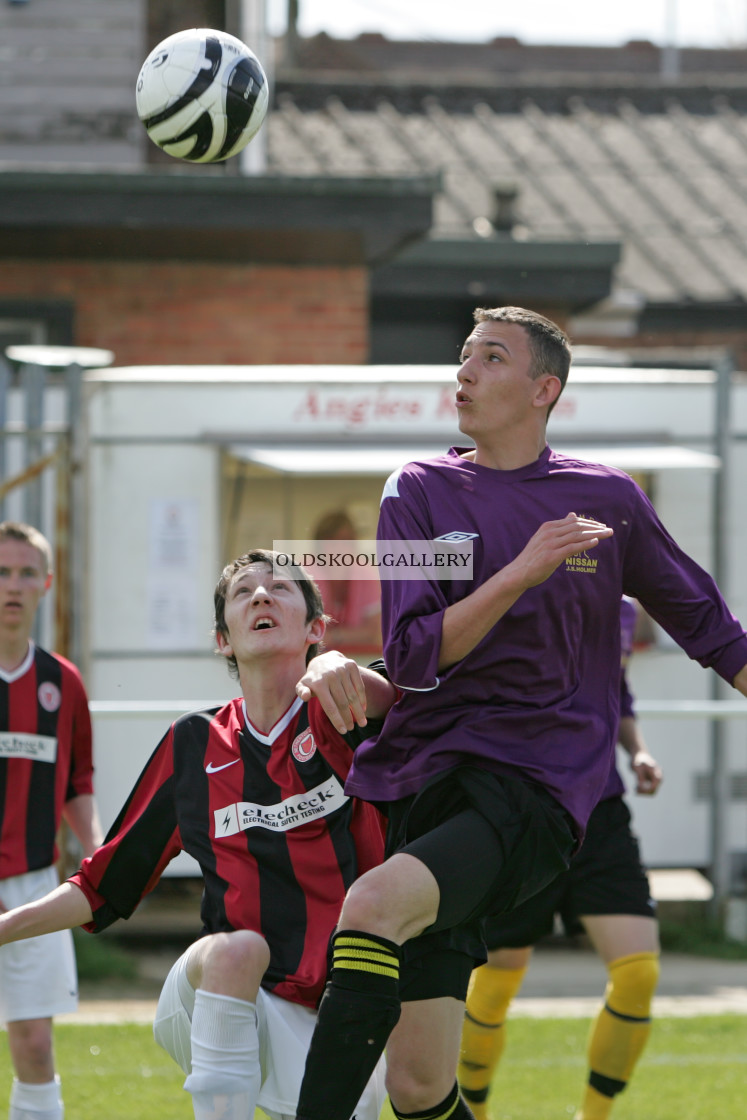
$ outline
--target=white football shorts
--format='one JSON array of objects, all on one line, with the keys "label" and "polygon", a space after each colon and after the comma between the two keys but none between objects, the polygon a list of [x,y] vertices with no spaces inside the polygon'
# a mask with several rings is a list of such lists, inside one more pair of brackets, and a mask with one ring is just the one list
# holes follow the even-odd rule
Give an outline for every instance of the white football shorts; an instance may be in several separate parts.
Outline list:
[{"label": "white football shorts", "polygon": [[[257,1105],[272,1120],[291,1120],[295,1115],[308,1050],[316,1019],[315,1011],[274,995],[260,988],[256,1002],[262,1083]],[[191,1020],[196,994],[187,977],[187,961],[191,946],[176,962],[168,974],[159,999],[153,1028],[156,1042],[166,1050],[188,1076],[191,1071]],[[377,1120],[385,1099],[385,1067],[383,1057],[373,1074],[355,1111],[356,1120]]]},{"label": "white football shorts", "polygon": [[[72,935],[68,929],[0,946],[0,1021],[4,1025],[10,1022],[45,1018],[77,1010],[78,996],[77,974]],[[59,886],[59,877],[54,866],[0,881],[0,899],[7,909],[35,901]]]}]

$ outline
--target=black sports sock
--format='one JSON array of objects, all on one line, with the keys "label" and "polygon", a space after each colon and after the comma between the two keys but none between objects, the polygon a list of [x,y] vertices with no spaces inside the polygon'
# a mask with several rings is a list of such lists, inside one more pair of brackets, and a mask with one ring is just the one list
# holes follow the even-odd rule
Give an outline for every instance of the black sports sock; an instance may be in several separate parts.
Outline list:
[{"label": "black sports sock", "polygon": [[473,1115],[464,1099],[460,1094],[456,1081],[453,1088],[444,1100],[437,1105],[424,1111],[412,1113],[405,1113],[398,1111],[392,1102],[392,1110],[397,1120],[473,1120]]},{"label": "black sports sock", "polygon": [[346,930],[334,935],[332,972],[319,1008],[318,1016],[307,1058],[297,1111],[297,1120],[349,1120],[400,1015],[399,984],[399,946],[386,939],[354,930]]}]

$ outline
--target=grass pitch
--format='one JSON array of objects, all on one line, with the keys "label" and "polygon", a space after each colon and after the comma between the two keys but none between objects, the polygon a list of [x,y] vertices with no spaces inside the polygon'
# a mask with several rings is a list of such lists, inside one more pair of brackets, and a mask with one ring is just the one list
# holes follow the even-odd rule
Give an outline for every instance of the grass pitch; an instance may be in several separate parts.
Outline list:
[{"label": "grass pitch", "polygon": [[[731,1015],[655,1019],[651,1039],[629,1088],[621,1095],[613,1112],[614,1120],[706,1120],[712,1117],[734,1118],[743,1116],[747,1091],[747,1016]],[[150,1026],[135,1024],[107,1025],[77,1025],[64,1023],[55,1028],[57,1066],[62,1077],[66,1114],[72,1120],[130,1120],[134,1117],[156,1117],[160,1120],[192,1120],[190,1097],[182,1090],[183,1073],[154,1042]],[[492,1120],[566,1120],[573,1115],[581,1097],[585,1073],[585,1050],[589,1027],[586,1019],[511,1019],[504,1058],[493,1088]],[[6,1035],[0,1034],[0,1115],[5,1112],[12,1077]]]},{"label": "grass pitch", "polygon": [[[743,1114],[747,1082],[747,1016],[732,1015],[655,1019],[649,1043],[628,1088],[619,1098],[613,1110],[614,1120],[710,1120],[711,1116],[735,1118]],[[494,1083],[491,1099],[493,1120],[552,1120],[573,1117],[581,1099],[586,1073],[585,1053],[590,1024],[584,1019],[562,1020],[511,1019],[503,1061]]]}]

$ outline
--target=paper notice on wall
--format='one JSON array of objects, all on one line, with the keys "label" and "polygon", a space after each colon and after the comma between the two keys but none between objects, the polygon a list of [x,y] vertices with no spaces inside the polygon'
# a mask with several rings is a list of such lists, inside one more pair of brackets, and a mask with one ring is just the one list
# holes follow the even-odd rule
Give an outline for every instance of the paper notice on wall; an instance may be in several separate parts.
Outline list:
[{"label": "paper notice on wall", "polygon": [[195,499],[152,499],[149,504],[148,560],[148,646],[152,649],[191,649],[204,647],[206,636],[198,633],[197,618],[205,615],[197,603],[198,535],[198,505]]}]

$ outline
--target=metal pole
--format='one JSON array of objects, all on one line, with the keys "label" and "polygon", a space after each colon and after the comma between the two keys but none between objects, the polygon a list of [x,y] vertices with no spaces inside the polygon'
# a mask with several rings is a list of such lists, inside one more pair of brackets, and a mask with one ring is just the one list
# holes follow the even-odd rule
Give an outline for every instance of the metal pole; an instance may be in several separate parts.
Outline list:
[{"label": "metal pole", "polygon": [[664,82],[673,82],[678,80],[680,76],[680,61],[677,43],[677,14],[678,0],[666,0],[666,14],[665,43],[661,57],[661,77]]},{"label": "metal pole", "polygon": [[[43,403],[45,372],[41,366],[34,364],[22,366],[21,381],[25,396],[25,467],[29,467],[42,458],[42,437]],[[23,496],[24,520],[44,533],[45,529],[43,522],[42,478],[40,473],[25,484]],[[42,631],[42,619],[41,612],[37,612],[32,626],[32,638],[38,645],[41,641]]]},{"label": "metal pole", "polygon": [[[43,451],[42,442],[43,399],[45,371],[40,365],[30,364],[22,367],[21,380],[25,397],[25,422],[26,428],[24,465],[27,469],[40,459]],[[24,495],[24,520],[43,532],[42,515],[42,478],[38,477],[26,484]]]},{"label": "metal pole", "polygon": [[68,488],[69,500],[69,603],[70,617],[68,630],[70,637],[71,659],[83,669],[86,606],[84,596],[87,549],[85,450],[86,431],[83,410],[83,371],[80,365],[73,363],[66,370],[67,390],[68,462],[69,474]]},{"label": "metal pole", "polygon": [[[7,469],[6,440],[6,432],[8,415],[8,396],[11,379],[10,369],[4,359],[0,356],[0,481],[6,477]],[[0,521],[5,519],[5,500],[0,497]]]},{"label": "metal pole", "polygon": [[292,69],[297,65],[298,43],[299,36],[298,34],[299,0],[287,0],[287,18],[285,42],[284,61],[286,68]]},{"label": "metal pole", "polygon": [[[731,380],[735,365],[731,352],[721,351],[715,363],[716,381],[715,419],[715,451],[721,462],[720,469],[714,472],[714,542],[713,575],[723,593],[728,596],[728,528],[730,473],[729,469],[731,445],[730,412]],[[728,753],[725,728],[721,720],[711,722],[710,739],[710,764],[711,780],[710,803],[710,872],[713,889],[710,911],[712,919],[720,923],[723,919],[725,902],[730,890],[730,857],[728,843],[729,793]],[[725,684],[714,671],[712,677],[711,695],[714,700],[724,699]]]}]

